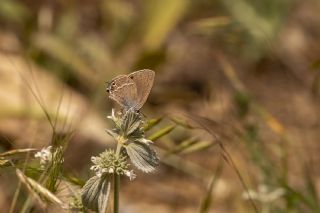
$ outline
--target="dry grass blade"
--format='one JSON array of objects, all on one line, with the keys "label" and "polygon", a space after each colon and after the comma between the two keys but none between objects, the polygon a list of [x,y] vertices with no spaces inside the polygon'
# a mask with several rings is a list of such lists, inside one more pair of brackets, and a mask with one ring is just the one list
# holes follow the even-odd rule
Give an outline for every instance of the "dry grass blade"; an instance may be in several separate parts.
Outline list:
[{"label": "dry grass blade", "polygon": [[[220,148],[222,152],[221,153],[222,156],[226,163],[233,168],[237,175],[243,187],[247,192],[248,190],[248,189],[247,185],[242,176],[238,168],[234,162],[231,156],[225,147],[221,140],[219,136],[216,132],[211,129],[210,120],[206,118],[200,117],[202,116],[192,115],[193,116],[189,118],[201,127],[210,134],[219,145]],[[250,198],[249,200],[255,212],[259,212],[258,208],[251,197]]]},{"label": "dry grass blade", "polygon": [[3,168],[12,166],[12,165],[11,161],[6,159],[1,159],[0,157],[0,168]]},{"label": "dry grass blade", "polygon": [[53,194],[47,189],[32,179],[24,175],[22,171],[18,169],[16,169],[16,172],[17,176],[20,180],[27,188],[29,191],[34,197],[38,203],[39,203],[40,207],[44,209],[47,205],[47,204],[44,200],[44,199],[49,202],[59,205],[61,208],[65,208],[66,204],[65,206],[62,201]]},{"label": "dry grass blade", "polygon": [[6,152],[0,153],[0,157],[12,158],[21,157],[25,157],[25,155],[36,152],[37,151],[39,150],[31,148],[27,148],[25,149],[19,149],[11,150]]}]

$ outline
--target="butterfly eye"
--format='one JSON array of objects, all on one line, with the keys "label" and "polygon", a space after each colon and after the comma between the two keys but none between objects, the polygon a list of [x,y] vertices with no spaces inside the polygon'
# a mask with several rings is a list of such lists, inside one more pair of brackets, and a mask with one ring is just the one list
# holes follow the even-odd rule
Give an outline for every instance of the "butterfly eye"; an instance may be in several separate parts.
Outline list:
[{"label": "butterfly eye", "polygon": [[109,94],[110,90],[109,89],[106,90]]},{"label": "butterfly eye", "polygon": [[132,79],[135,77],[131,76],[129,77]]}]

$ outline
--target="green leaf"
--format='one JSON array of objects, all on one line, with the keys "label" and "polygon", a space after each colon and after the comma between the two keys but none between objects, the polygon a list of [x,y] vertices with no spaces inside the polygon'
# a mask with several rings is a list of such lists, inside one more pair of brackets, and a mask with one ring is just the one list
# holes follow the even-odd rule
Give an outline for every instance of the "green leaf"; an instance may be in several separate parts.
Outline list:
[{"label": "green leaf", "polygon": [[124,116],[121,127],[122,131],[128,135],[132,134],[132,133],[138,129],[141,123],[142,119],[140,114],[132,110],[128,110]]},{"label": "green leaf", "polygon": [[98,208],[98,203],[97,196],[99,192],[99,187],[101,179],[99,177],[95,176],[94,176],[87,181],[82,189],[81,196],[83,205],[88,208],[96,211]]},{"label": "green leaf", "polygon": [[110,177],[108,176],[101,176],[103,177],[94,176],[87,181],[82,189],[81,195],[82,201],[84,206],[95,211],[104,212],[106,210],[110,193]]},{"label": "green leaf", "polygon": [[169,134],[176,126],[177,125],[170,125],[166,127],[165,127],[162,129],[151,135],[148,139],[152,141],[154,141],[164,136],[165,135]]},{"label": "green leaf", "polygon": [[155,151],[147,144],[135,141],[131,143],[125,147],[128,155],[135,166],[139,169],[146,173],[154,171],[157,166],[158,166],[159,162],[159,161],[158,157]]},{"label": "green leaf", "polygon": [[101,187],[98,199],[98,206],[99,212],[103,212],[102,213],[106,212],[106,208],[107,209],[110,192],[110,185],[111,185],[109,181],[103,181],[103,184],[102,182]]}]

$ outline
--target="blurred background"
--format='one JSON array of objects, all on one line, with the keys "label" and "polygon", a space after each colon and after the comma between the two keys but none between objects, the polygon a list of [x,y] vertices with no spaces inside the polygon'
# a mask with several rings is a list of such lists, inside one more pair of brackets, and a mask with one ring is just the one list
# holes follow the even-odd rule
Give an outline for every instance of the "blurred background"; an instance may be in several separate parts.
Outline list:
[{"label": "blurred background", "polygon": [[[52,130],[47,115],[56,122],[56,132],[61,135],[73,133],[65,154],[64,168],[85,182],[90,176],[91,157],[114,145],[114,141],[104,130],[112,126],[107,117],[115,105],[105,91],[107,81],[120,74],[127,74],[136,70],[148,68],[156,72],[155,83],[147,102],[142,109],[146,119],[157,123],[146,135],[153,139],[161,159],[161,165],[156,173],[148,174],[137,172],[138,176],[133,182],[123,178],[121,189],[121,211],[127,212],[254,212],[248,193],[259,212],[319,212],[320,172],[319,166],[320,136],[320,0],[267,0],[263,1],[245,0],[174,0],[125,0],[0,0],[0,151],[31,147],[42,148],[51,144]],[[11,169],[0,172],[0,205],[3,212],[7,212],[10,207],[18,181]]]}]

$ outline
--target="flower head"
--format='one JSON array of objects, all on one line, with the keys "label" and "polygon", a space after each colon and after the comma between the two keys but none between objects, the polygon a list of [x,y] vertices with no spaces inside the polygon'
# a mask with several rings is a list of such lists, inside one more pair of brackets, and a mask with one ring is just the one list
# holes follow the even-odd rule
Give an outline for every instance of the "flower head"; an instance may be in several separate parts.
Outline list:
[{"label": "flower head", "polygon": [[113,150],[106,150],[106,151],[102,153],[98,156],[96,157],[92,157],[91,160],[94,164],[90,169],[94,171],[96,175],[96,176],[100,177],[106,174],[109,174],[116,173],[119,175],[124,175],[128,169],[129,165],[126,160],[126,157],[120,154],[118,155],[117,156]]},{"label": "flower head", "polygon": [[42,169],[44,169],[48,164],[49,163],[52,161],[52,148],[53,147],[49,146],[45,148],[44,148],[40,151],[36,153],[35,153],[34,157],[40,159],[40,164]]}]

